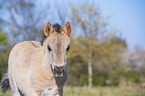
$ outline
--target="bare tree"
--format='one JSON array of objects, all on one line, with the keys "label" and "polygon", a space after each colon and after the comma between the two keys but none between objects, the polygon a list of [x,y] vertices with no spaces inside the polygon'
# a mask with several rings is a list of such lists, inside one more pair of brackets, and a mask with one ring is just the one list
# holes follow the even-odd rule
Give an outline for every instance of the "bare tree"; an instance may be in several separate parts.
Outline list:
[{"label": "bare tree", "polygon": [[30,0],[31,1],[25,0],[10,0],[6,2],[5,3],[3,9],[3,13],[7,15],[5,16],[1,16],[0,19],[1,22],[5,28],[10,29],[5,31],[12,35],[10,35],[12,39],[13,42],[11,43],[15,44],[20,41],[28,40],[32,40],[36,39],[37,40],[39,36],[39,31],[43,28],[41,28],[43,24],[42,20],[46,19],[46,16],[50,16],[45,14],[47,14],[47,10],[46,12],[45,9],[49,10],[49,7],[45,6],[44,5],[44,9],[41,8],[37,6],[37,2]]},{"label": "bare tree", "polygon": [[125,64],[127,64],[129,66],[126,71],[130,71],[139,72],[141,73],[144,72],[145,68],[145,50],[144,49],[140,47],[136,47],[136,48],[128,50],[125,51],[125,58],[126,58],[125,62],[126,60]]}]

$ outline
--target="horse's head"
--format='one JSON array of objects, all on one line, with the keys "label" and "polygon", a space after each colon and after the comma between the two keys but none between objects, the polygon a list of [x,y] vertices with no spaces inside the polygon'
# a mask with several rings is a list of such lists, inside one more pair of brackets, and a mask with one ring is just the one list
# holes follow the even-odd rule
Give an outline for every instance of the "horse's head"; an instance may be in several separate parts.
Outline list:
[{"label": "horse's head", "polygon": [[46,39],[43,44],[43,45],[45,48],[45,50],[48,54],[49,58],[49,62],[51,65],[53,72],[56,78],[57,77],[63,77],[63,75],[66,70],[67,55],[70,48],[70,39],[69,37],[72,31],[72,27],[70,23],[68,21],[65,26],[62,28],[60,25],[56,24],[52,26],[50,25],[52,24],[48,23],[46,24],[44,29],[44,33],[46,37]]}]

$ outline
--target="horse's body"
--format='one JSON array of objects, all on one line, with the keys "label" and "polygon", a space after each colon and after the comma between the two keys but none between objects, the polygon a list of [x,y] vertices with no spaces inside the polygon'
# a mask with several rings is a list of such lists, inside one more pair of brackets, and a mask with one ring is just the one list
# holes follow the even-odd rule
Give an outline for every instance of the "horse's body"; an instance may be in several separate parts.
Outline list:
[{"label": "horse's body", "polygon": [[[54,30],[49,32],[46,31],[48,26],[49,27],[51,28],[52,26],[47,25],[45,29],[46,40],[43,43],[43,47],[39,42],[35,41],[25,41],[18,44],[14,46],[14,47],[10,53],[8,64],[8,77],[13,94],[13,96],[20,96],[20,94],[25,94],[28,96],[62,96],[63,94],[63,87],[66,81],[67,77],[67,72],[65,67],[65,63],[63,66],[63,62],[64,63],[66,58],[64,57],[63,57],[66,51],[61,51],[64,49],[61,48],[64,48],[63,45],[67,44],[66,47],[69,43],[69,36],[65,35],[68,33],[63,31],[59,33]],[[52,49],[50,50],[49,48],[47,49],[48,44],[50,46],[51,44]],[[3,80],[2,84],[4,89],[5,85],[4,84],[5,80]],[[65,40],[67,41],[61,42],[59,41],[64,39]],[[50,34],[48,33],[51,33],[53,35],[49,37]],[[55,48],[54,50],[53,46],[59,48]],[[19,89],[22,92],[20,93],[19,94]],[[52,40],[51,39],[51,38],[56,38]],[[62,60],[59,60],[59,58],[61,59],[62,57]],[[60,51],[57,50],[62,50]]]},{"label": "horse's body", "polygon": [[[58,90],[62,90],[64,84],[66,80],[66,76],[62,78],[64,78],[64,80],[58,86],[57,83],[59,83],[59,81],[56,83],[56,79],[54,78],[52,70],[50,65],[46,66],[43,66],[44,61],[46,63],[50,62],[49,61],[49,57],[44,59],[45,52],[39,43],[39,42],[26,41],[18,44],[13,48],[10,54],[9,65],[9,70],[8,70],[10,82],[12,89],[14,89],[14,95],[18,91],[17,87],[18,87],[20,91],[21,89],[23,93],[27,94],[31,94],[31,96],[35,96],[36,91],[39,94],[43,94],[44,92],[49,94],[55,94],[54,91],[59,94]],[[50,95],[52,96],[54,95]],[[59,87],[61,88],[58,88]]]}]

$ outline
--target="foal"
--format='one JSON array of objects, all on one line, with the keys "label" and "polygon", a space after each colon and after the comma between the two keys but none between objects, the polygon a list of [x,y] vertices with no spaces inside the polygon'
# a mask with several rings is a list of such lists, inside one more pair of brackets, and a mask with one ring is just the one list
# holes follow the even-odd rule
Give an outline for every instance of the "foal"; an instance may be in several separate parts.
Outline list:
[{"label": "foal", "polygon": [[70,23],[68,21],[65,26],[62,28],[60,25],[56,24],[53,26],[49,23],[46,24],[44,30],[45,37],[43,40],[42,44],[36,41],[25,41],[15,45],[10,54],[8,62],[8,72],[2,80],[1,85],[2,83],[2,88],[1,88],[4,94],[8,89],[9,87],[13,90],[12,91],[13,96],[23,96],[23,94],[27,95],[28,96],[62,96],[63,94],[63,87],[66,81],[67,77],[66,63],[67,59],[67,55],[70,48],[70,39],[69,37],[72,31],[72,27]]}]

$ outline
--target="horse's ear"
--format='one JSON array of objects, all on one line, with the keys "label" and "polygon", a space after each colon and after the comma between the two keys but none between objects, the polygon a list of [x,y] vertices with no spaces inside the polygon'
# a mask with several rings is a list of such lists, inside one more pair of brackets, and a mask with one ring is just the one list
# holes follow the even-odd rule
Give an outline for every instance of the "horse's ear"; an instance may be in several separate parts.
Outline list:
[{"label": "horse's ear", "polygon": [[64,27],[64,31],[69,37],[72,32],[72,26],[70,22],[67,22]]},{"label": "horse's ear", "polygon": [[45,37],[46,35],[47,37],[53,32],[53,28],[51,24],[49,22],[45,25],[44,30]]}]

